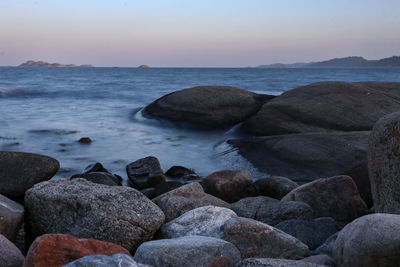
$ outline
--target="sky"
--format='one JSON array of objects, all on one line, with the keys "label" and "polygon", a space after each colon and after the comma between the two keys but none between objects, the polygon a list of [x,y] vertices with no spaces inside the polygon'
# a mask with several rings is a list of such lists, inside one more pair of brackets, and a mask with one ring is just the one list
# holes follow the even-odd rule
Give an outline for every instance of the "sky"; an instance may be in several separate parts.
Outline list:
[{"label": "sky", "polygon": [[394,0],[33,0],[0,0],[0,65],[18,65],[28,60],[41,60],[52,62],[82,64],[92,64],[96,66],[109,66],[132,67],[144,64],[156,67],[244,67],[275,63],[288,63],[316,61],[348,56],[362,56],[368,59],[377,59],[400,54],[400,0]]}]

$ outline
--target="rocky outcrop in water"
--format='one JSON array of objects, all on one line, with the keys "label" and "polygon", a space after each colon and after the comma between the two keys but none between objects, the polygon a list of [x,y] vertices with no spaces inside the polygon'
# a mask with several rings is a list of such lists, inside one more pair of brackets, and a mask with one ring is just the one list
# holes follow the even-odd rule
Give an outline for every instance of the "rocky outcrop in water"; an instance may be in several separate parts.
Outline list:
[{"label": "rocky outcrop in water", "polygon": [[74,68],[78,67],[85,68],[90,68],[95,66],[88,64],[81,65],[69,64],[51,63],[46,62],[42,61],[36,61],[30,60],[26,62],[19,65],[19,67],[51,67],[66,68],[64,67],[70,68]]}]

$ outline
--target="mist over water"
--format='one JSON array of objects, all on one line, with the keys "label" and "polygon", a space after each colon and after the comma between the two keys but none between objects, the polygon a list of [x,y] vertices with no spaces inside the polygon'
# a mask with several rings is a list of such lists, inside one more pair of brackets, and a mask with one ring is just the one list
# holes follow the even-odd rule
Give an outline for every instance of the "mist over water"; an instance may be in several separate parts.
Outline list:
[{"label": "mist over water", "polygon": [[[314,82],[325,81],[400,81],[400,69],[260,69],[250,68],[238,69],[152,68],[146,69],[122,68],[16,68],[0,67],[0,150],[21,151],[49,155],[60,161],[62,167],[56,177],[68,177],[72,174],[79,173],[89,164],[98,161],[111,171],[126,177],[125,166],[129,163],[140,158],[152,155],[158,157],[164,170],[174,165],[182,165],[193,169],[202,176],[221,169],[235,169],[247,166],[252,173],[258,175],[256,171],[223,141],[237,136],[236,128],[222,131],[204,131],[176,128],[173,124],[143,118],[140,114],[140,109],[165,94],[185,88],[202,85],[224,85],[235,86],[255,92],[278,95],[287,90]],[[82,137],[90,137],[93,141],[89,146],[76,142]]]}]

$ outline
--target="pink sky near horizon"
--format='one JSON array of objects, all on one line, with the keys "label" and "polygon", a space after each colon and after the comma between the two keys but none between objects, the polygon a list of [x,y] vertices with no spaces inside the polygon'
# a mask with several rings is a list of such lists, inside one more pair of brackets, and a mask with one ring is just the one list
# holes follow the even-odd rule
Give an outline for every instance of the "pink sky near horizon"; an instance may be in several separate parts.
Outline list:
[{"label": "pink sky near horizon", "polygon": [[278,1],[266,0],[225,0],[215,1],[207,0],[194,2],[179,0],[164,1],[160,0],[140,1],[112,1],[98,0],[76,1],[24,0],[18,1],[0,1],[0,65],[17,65],[28,60],[41,60],[52,62],[82,64],[92,64],[98,66],[137,66],[141,64],[162,67],[243,67],[280,62],[287,63],[323,60],[336,57],[355,56],[362,56],[368,59],[377,59],[394,55],[400,55],[400,1],[390,0],[356,0],[352,1],[302,0],[297,1],[285,0]]}]

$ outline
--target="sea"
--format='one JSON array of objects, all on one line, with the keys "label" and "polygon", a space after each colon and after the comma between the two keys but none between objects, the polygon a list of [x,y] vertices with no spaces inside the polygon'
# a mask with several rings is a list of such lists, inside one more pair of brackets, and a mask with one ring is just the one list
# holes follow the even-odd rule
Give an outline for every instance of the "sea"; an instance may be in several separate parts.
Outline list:
[{"label": "sea", "polygon": [[[158,158],[164,171],[175,165],[181,165],[195,170],[199,175],[204,176],[221,169],[247,169],[255,179],[268,175],[260,173],[227,144],[226,140],[238,137],[237,125],[229,129],[214,131],[207,131],[177,126],[168,122],[145,118],[141,113],[142,108],[156,99],[174,91],[195,86],[208,85],[234,86],[258,93],[278,95],[290,89],[320,81],[400,81],[400,69],[272,69],[250,68],[59,68],[34,67],[0,67],[0,150],[29,152],[51,156],[59,161],[61,167],[55,178],[69,177],[73,174],[81,173],[86,166],[99,161],[110,171],[120,175],[126,180],[126,165],[138,159],[149,156],[154,156]],[[77,141],[82,137],[89,137],[94,141],[90,144],[82,144]]]}]

